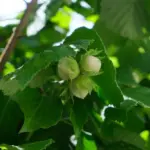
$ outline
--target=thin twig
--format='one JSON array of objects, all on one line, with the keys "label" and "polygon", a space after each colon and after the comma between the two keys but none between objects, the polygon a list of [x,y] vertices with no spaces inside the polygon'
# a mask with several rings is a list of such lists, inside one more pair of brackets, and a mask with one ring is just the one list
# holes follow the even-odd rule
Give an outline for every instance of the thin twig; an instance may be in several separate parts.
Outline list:
[{"label": "thin twig", "polygon": [[28,22],[30,16],[33,11],[33,9],[36,5],[37,4],[37,0],[32,0],[27,6],[27,8],[21,20],[19,25],[16,28],[12,34],[5,48],[0,57],[0,71],[1,73],[6,62],[10,56],[10,55],[14,49],[16,45],[18,37],[20,36],[26,26],[27,26]]}]

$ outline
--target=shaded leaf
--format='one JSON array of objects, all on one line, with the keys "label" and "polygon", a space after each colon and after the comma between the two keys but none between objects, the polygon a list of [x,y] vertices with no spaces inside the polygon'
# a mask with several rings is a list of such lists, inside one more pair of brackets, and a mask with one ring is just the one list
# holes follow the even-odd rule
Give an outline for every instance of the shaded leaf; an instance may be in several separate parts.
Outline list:
[{"label": "shaded leaf", "polygon": [[32,88],[40,87],[49,79],[50,79],[53,74],[53,72],[51,68],[49,67],[46,68],[41,70],[33,79],[33,81],[32,79],[29,86]]},{"label": "shaded leaf", "polygon": [[143,111],[143,108],[139,106],[138,102],[133,100],[125,100],[125,101],[121,103],[121,108],[125,110],[126,112],[126,116],[127,116],[126,120],[124,124],[127,129],[133,131],[137,132],[141,132],[145,127],[145,119]]},{"label": "shaded leaf", "polygon": [[139,133],[143,130],[145,129],[145,119],[142,111],[141,113],[139,109],[135,107],[135,108],[131,110],[131,111],[127,113],[127,119],[125,123],[125,127],[129,130],[133,132],[135,132]]},{"label": "shaded leaf", "polygon": [[79,99],[76,99],[74,103],[74,105],[71,112],[71,117],[70,115],[71,119],[74,129],[77,139],[79,137],[82,129],[88,117],[88,112],[85,105],[85,102]]},{"label": "shaded leaf", "polygon": [[127,37],[131,39],[136,39],[143,36],[144,35],[142,31],[143,31],[143,28],[145,28],[149,29],[149,16],[144,6],[145,5],[143,0],[102,0],[101,5],[101,20],[106,23],[106,26],[114,31],[115,31],[121,34],[122,36]]},{"label": "shaded leaf", "polygon": [[3,150],[9,149],[7,150],[18,150],[22,149],[27,150],[44,150],[50,145],[53,143],[53,140],[49,139],[51,140],[40,141],[32,143],[22,145],[18,146],[12,145],[4,145],[6,144],[0,145],[0,148]]},{"label": "shaded leaf", "polygon": [[132,68],[128,66],[123,66],[125,67],[120,67],[117,71],[117,80],[120,84],[129,85],[127,86],[131,85],[135,85],[138,83],[136,83],[134,78],[133,75]]},{"label": "shaded leaf", "polygon": [[[112,30],[107,28],[104,22],[100,21],[102,20],[100,18],[95,24],[94,28],[99,35],[103,41],[106,47],[106,48],[110,48],[108,47],[113,45],[113,46],[117,45],[116,46],[120,45],[122,47],[126,41],[126,39],[118,34],[116,33]],[[108,49],[107,50],[108,52]]]},{"label": "shaded leaf", "polygon": [[137,106],[138,103],[137,102],[132,100],[127,99],[121,103],[121,108],[126,110],[128,112],[129,111],[136,106]]},{"label": "shaded leaf", "polygon": [[150,52],[148,51],[146,52],[145,52],[141,54],[141,53],[136,57],[134,58],[133,67],[136,68],[137,68],[143,72],[148,73],[150,73],[150,69],[149,65],[146,64],[150,64]]},{"label": "shaded leaf", "polygon": [[[45,50],[45,49],[49,49],[54,43],[59,42],[63,39],[65,35],[59,32],[54,29],[53,25],[49,24],[47,24],[44,28],[40,30],[37,34],[29,37],[22,37],[19,41],[18,46],[17,44],[17,48],[25,51],[28,49],[28,50],[32,50],[34,52],[41,52]],[[53,36],[51,39],[50,36],[53,35]]]},{"label": "shaded leaf", "polygon": [[124,122],[126,120],[127,116],[126,111],[122,109],[116,108],[112,108],[110,107],[105,110],[105,115],[106,119],[116,121]]},{"label": "shaded leaf", "polygon": [[138,148],[135,146],[131,144],[124,142],[114,142],[116,143],[109,144],[106,149],[109,150],[143,150],[139,148]]},{"label": "shaded leaf", "polygon": [[48,139],[53,139],[55,142],[48,148],[46,149],[49,150],[58,149],[58,150],[61,149],[67,150],[69,148],[70,144],[69,145],[70,141],[70,137],[74,134],[73,129],[71,125],[67,123],[67,120],[63,121],[63,120],[59,122],[56,125],[51,127],[47,129],[40,129],[34,132],[31,137],[30,140],[33,141],[42,141]]},{"label": "shaded leaf", "polygon": [[18,105],[15,102],[11,101],[9,97],[3,95],[3,94],[0,90],[0,143],[17,143],[19,139],[18,132],[20,129],[23,122],[23,114],[20,109]]},{"label": "shaded leaf", "polygon": [[121,141],[131,144],[140,149],[145,150],[146,150],[145,145],[145,144],[144,140],[139,136],[140,135],[134,132],[128,131],[122,128],[115,128],[114,131],[114,137],[113,137],[115,141]]},{"label": "shaded leaf", "polygon": [[21,90],[21,87],[18,82],[13,76],[13,74],[9,74],[7,75],[0,80],[0,90],[2,90],[3,91],[5,95],[12,95],[18,91],[20,88]]},{"label": "shaded leaf", "polygon": [[149,99],[150,95],[150,89],[145,87],[139,87],[135,88],[125,88],[123,91],[124,94],[128,97],[147,107],[150,107],[150,103]]},{"label": "shaded leaf", "polygon": [[13,100],[15,100],[19,105],[24,114],[25,118],[24,124],[20,132],[27,132],[34,131],[40,128],[47,128],[53,125],[54,125],[60,120],[62,112],[62,107],[63,107],[60,99],[58,99],[58,96],[54,95],[45,96],[41,96],[41,93],[36,89],[32,89],[28,88],[23,91],[19,93],[17,93],[14,97],[13,95]]},{"label": "shaded leaf", "polygon": [[102,137],[106,140],[111,143],[114,142],[124,142],[129,144],[130,146],[130,144],[142,150],[147,150],[145,146],[145,141],[140,137],[139,133],[138,133],[131,131],[128,130],[115,123],[111,122],[105,121],[102,127]]}]

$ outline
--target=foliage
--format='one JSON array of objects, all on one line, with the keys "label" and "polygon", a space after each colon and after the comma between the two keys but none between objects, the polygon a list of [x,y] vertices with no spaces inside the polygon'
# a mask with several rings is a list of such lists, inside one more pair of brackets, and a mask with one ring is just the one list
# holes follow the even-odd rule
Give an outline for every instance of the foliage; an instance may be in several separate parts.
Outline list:
[{"label": "foliage", "polygon": [[[19,37],[14,52],[7,62],[3,71],[0,77],[0,149],[5,150],[17,150],[21,149],[30,150],[74,150],[150,150],[150,49],[150,28],[150,13],[149,0],[87,0],[83,1],[79,0],[74,1],[68,0],[52,0],[41,3],[37,11],[44,6],[45,22],[41,28],[32,34],[28,33],[30,26],[34,26],[36,18],[33,18],[23,36]],[[0,26],[0,53],[2,53],[15,24],[9,24],[5,26]],[[90,29],[86,27],[76,27],[80,17],[87,23],[93,25]],[[98,63],[96,73],[89,73],[88,67],[95,69],[91,64],[93,57]],[[62,69],[64,74],[68,73],[68,77],[64,82],[60,76]],[[75,61],[75,69],[71,63],[66,62],[62,64],[61,60]],[[76,25],[74,22],[74,16],[76,16]],[[58,73],[58,63],[61,69]],[[75,77],[70,76],[75,71]],[[86,56],[90,56],[90,59],[86,60]],[[23,13],[21,12],[15,19]],[[64,68],[65,64],[68,68]],[[76,30],[72,31],[75,27]]]}]

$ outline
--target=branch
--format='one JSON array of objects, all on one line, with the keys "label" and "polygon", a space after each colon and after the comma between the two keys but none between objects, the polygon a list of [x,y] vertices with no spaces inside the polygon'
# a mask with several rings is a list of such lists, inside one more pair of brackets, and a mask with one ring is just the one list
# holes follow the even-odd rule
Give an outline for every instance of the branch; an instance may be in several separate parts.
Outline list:
[{"label": "branch", "polygon": [[30,15],[33,11],[34,6],[37,4],[37,0],[32,0],[27,6],[27,8],[19,24],[14,31],[11,36],[5,48],[0,57],[0,71],[1,73],[6,62],[10,56],[10,55],[14,49],[16,45],[17,41],[18,38],[26,27],[27,26]]}]

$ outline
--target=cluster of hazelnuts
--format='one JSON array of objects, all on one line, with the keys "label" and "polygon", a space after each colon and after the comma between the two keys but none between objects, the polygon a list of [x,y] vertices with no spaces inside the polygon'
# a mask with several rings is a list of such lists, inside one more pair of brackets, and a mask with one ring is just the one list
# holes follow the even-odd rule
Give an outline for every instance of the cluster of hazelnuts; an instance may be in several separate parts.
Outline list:
[{"label": "cluster of hazelnuts", "polygon": [[99,74],[101,67],[101,61],[98,57],[90,55],[86,55],[86,54],[82,56],[80,61],[78,65],[77,61],[72,57],[65,57],[59,60],[58,65],[58,74],[61,79],[67,81],[65,80],[69,81],[69,88],[72,94],[77,97],[81,99],[83,99],[89,94],[90,94],[93,89],[93,83],[90,77],[93,76],[95,76]]}]

